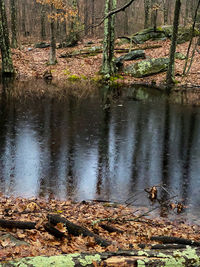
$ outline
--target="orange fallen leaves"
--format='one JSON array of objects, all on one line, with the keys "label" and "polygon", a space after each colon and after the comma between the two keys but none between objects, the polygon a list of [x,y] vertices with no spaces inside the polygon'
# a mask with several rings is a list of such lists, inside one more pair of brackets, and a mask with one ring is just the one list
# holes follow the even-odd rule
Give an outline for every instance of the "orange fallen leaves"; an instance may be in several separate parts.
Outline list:
[{"label": "orange fallen leaves", "polygon": [[[189,238],[197,241],[200,237],[200,228],[198,225],[192,226],[183,223],[164,220],[160,218],[156,220],[144,218],[139,221],[127,221],[125,219],[136,218],[135,212],[136,208],[132,207],[127,207],[123,205],[107,205],[101,203],[93,202],[74,203],[70,201],[59,201],[52,199],[48,201],[41,199],[35,199],[5,198],[1,195],[0,200],[0,214],[3,215],[3,219],[27,221],[36,222],[37,228],[32,230],[12,229],[11,230],[0,228],[0,260],[6,260],[21,257],[43,255],[58,255],[62,253],[87,252],[94,252],[115,251],[119,249],[124,249],[138,248],[139,243],[148,244],[152,235],[166,235]],[[48,213],[57,213],[58,210],[62,210],[62,216],[75,223],[85,227],[97,234],[101,237],[112,242],[112,244],[106,248],[97,245],[93,237],[74,236],[67,234],[61,239],[56,238],[45,231],[43,225],[48,221],[46,217]],[[121,220],[117,221],[108,222],[110,225],[123,231],[123,233],[110,233],[102,228],[97,224],[92,225],[91,222],[99,219],[112,218],[116,217],[120,216]],[[7,238],[2,240],[2,236],[9,231],[17,240],[25,241],[28,245],[16,245],[15,242]],[[56,228],[63,233],[67,233],[67,230],[63,223],[57,223]],[[4,212],[9,206],[11,216]]]}]

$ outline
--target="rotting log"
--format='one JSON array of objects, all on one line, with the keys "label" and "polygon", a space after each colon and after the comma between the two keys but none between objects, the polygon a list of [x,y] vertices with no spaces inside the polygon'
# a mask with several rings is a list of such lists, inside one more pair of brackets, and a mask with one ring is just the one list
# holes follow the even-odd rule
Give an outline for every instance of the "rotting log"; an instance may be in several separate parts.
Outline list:
[{"label": "rotting log", "polygon": [[67,229],[69,234],[76,236],[82,235],[86,237],[87,236],[93,237],[96,243],[104,247],[111,245],[111,242],[100,237],[99,235],[95,234],[86,228],[79,225],[75,224],[64,218],[59,216],[60,215],[49,214],[47,217],[49,221],[50,224],[55,225],[62,222]]},{"label": "rotting log", "polygon": [[165,244],[170,244],[174,243],[175,244],[180,244],[194,246],[198,247],[200,246],[200,242],[194,241],[189,239],[181,238],[170,236],[152,236],[151,239],[153,241],[157,241],[161,242]]},{"label": "rotting log", "polygon": [[107,231],[111,233],[114,232],[121,234],[125,232],[115,227],[111,226],[110,225],[101,223],[102,224],[99,224],[100,227]]},{"label": "rotting log", "polygon": [[[103,51],[100,47],[98,50],[84,49],[80,50],[76,50],[70,53],[64,53],[59,56],[61,58],[69,58],[79,56],[94,56],[98,54],[103,52]],[[162,46],[157,44],[155,45],[148,45],[139,47],[139,46],[135,48],[131,49],[123,48],[116,48],[114,49],[115,53],[127,53],[131,51],[140,50],[154,49],[162,47]]]},{"label": "rotting log", "polygon": [[21,221],[8,220],[0,219],[0,227],[4,228],[8,228],[10,229],[14,228],[23,229],[35,229],[36,224],[35,222]]},{"label": "rotting log", "polygon": [[61,238],[65,236],[66,235],[62,232],[61,232],[50,224],[48,223],[47,222],[44,226],[44,229],[49,233],[57,238]]},{"label": "rotting log", "polygon": [[172,267],[174,266],[179,267],[183,267],[200,266],[200,253],[199,248],[194,248],[187,246],[187,248],[183,250],[167,250],[160,252],[159,251],[145,250],[138,251],[138,250],[110,252],[106,252],[93,254],[83,253],[79,254],[79,253],[63,255],[55,256],[44,256],[30,257],[16,260],[12,261],[5,261],[0,263],[0,267],[15,267],[13,266],[34,267],[38,266],[43,267],[48,267],[52,266],[61,267],[65,266],[69,267],[88,266],[139,266],[143,267],[148,266],[154,267],[159,266],[165,267],[164,266]]}]

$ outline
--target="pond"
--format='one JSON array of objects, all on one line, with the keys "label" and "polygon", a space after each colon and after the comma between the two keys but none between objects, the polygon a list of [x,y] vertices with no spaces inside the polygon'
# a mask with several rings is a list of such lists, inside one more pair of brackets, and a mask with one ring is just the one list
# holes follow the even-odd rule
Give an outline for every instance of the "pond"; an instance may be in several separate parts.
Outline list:
[{"label": "pond", "polygon": [[[199,106],[172,103],[166,95],[158,91],[142,87],[137,88],[133,87],[109,94],[104,88],[91,96],[78,97],[70,94],[62,98],[53,97],[47,94],[15,97],[1,89],[0,107],[0,191],[4,194],[25,197],[52,197],[58,199],[67,199],[82,200],[97,199],[132,203],[139,206],[151,206],[144,189],[155,185],[162,185],[166,190],[159,188],[159,198],[166,199],[176,195],[176,201],[183,201],[188,208],[185,214],[195,220],[199,217],[200,191],[200,110]],[[18,83],[16,87],[28,89],[34,86],[34,82]],[[45,90],[46,85],[40,82],[40,90]],[[6,87],[7,92],[16,86],[12,84],[12,88]],[[180,99],[177,95],[174,99]]]}]

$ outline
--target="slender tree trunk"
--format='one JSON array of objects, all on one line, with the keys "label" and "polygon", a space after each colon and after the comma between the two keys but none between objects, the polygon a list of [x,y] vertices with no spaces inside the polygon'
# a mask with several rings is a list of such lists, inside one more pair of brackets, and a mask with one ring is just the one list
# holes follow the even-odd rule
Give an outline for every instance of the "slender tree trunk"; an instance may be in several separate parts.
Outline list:
[{"label": "slender tree trunk", "polygon": [[[56,32],[55,28],[56,28],[55,24],[55,20],[56,19],[52,18],[50,20],[51,37],[50,53],[49,60],[49,64],[52,65],[53,65],[57,63],[56,56]],[[51,12],[53,13],[54,8],[52,3],[51,8]]]},{"label": "slender tree trunk", "polygon": [[[124,35],[128,35],[129,34],[128,27],[128,18],[129,20],[128,14],[128,10],[125,10],[124,13]],[[124,4],[128,3],[127,2],[127,0],[125,0]]]},{"label": "slender tree trunk", "polygon": [[[102,73],[106,76],[110,77],[110,75],[114,74],[115,70],[114,53],[114,49],[115,29],[115,15],[111,15],[113,16],[109,16],[104,22],[104,32],[103,51],[103,56]],[[105,16],[107,16],[107,15],[111,9],[115,9],[116,7],[116,0],[106,0],[105,5]]]},{"label": "slender tree trunk", "polygon": [[92,26],[91,31],[92,37],[94,35],[94,31],[95,17],[95,9],[94,0],[90,0],[93,2],[91,2],[92,8],[91,6],[92,12]]},{"label": "slender tree trunk", "polygon": [[88,33],[88,0],[85,0],[84,7],[84,25],[85,29],[84,27],[86,37]]},{"label": "slender tree trunk", "polygon": [[26,29],[26,18],[25,20],[26,16],[26,5],[25,0],[22,0],[22,31],[24,36],[28,35],[27,34]]},{"label": "slender tree trunk", "polygon": [[166,82],[168,86],[172,85],[174,82],[174,72],[175,56],[176,48],[178,33],[179,20],[180,14],[181,4],[181,0],[176,0],[175,7],[174,15],[173,30],[171,45],[170,50],[169,64],[166,78]]},{"label": "slender tree trunk", "polygon": [[150,0],[144,0],[144,7],[145,17],[144,24],[144,28],[148,28],[149,24],[150,10]]},{"label": "slender tree trunk", "polygon": [[0,45],[2,60],[2,74],[5,75],[14,75],[14,70],[11,53],[10,47],[9,36],[8,28],[7,23],[7,17],[6,13],[4,0],[0,0]]},{"label": "slender tree trunk", "polygon": [[13,48],[17,48],[17,36],[16,21],[16,0],[10,0],[11,17],[11,35],[12,33],[11,45]]},{"label": "slender tree trunk", "polygon": [[164,25],[167,25],[168,21],[168,0],[163,0],[163,11]]},{"label": "slender tree trunk", "polygon": [[185,7],[185,15],[184,22],[184,26],[186,26],[188,22],[189,10],[189,4],[190,4],[188,0],[186,0]]},{"label": "slender tree trunk", "polygon": [[45,20],[46,15],[45,6],[43,5],[41,5],[41,12],[40,16],[41,26],[41,33],[40,31],[41,35],[41,39],[44,40],[46,39],[46,35]]}]

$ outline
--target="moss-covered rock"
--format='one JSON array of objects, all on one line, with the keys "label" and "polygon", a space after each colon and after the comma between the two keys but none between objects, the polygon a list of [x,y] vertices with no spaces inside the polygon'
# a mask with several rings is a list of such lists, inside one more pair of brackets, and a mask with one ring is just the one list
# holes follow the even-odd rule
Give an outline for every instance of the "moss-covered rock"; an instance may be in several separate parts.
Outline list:
[{"label": "moss-covered rock", "polygon": [[148,60],[144,60],[130,65],[126,68],[125,69],[125,73],[128,74],[132,75],[133,77],[140,78],[147,76],[148,76],[161,72],[166,71],[169,63],[169,59],[167,58],[155,58]]},{"label": "moss-covered rock", "polygon": [[124,55],[117,58],[116,61],[117,62],[128,61],[140,58],[144,58],[143,59],[145,58],[145,54],[144,50],[135,50],[133,51],[132,51]]},{"label": "moss-covered rock", "polygon": [[[135,43],[139,43],[140,44],[145,42],[149,40],[164,40],[167,38],[171,38],[173,30],[173,26],[171,25],[163,25],[165,26],[160,26],[156,28],[156,30],[155,32],[153,27],[152,27],[142,30],[136,33],[130,37]],[[179,44],[182,43],[189,41],[191,37],[192,32],[192,28],[190,27],[179,26],[178,35],[178,39],[177,41]],[[200,34],[198,30],[196,28],[194,34],[196,36],[198,36]]]},{"label": "moss-covered rock", "polygon": [[187,57],[183,54],[179,52],[176,52],[175,54],[175,58],[181,60],[185,60],[186,58]]}]

